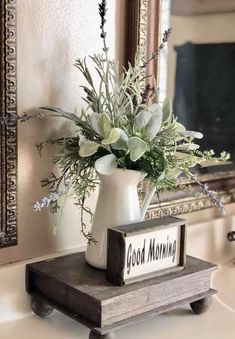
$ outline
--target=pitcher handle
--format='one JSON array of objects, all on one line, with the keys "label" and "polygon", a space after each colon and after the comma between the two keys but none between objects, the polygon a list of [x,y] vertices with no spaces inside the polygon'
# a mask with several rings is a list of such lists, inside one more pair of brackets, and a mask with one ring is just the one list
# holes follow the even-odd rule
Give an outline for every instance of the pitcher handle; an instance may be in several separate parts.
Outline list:
[{"label": "pitcher handle", "polygon": [[151,201],[156,191],[156,187],[154,185],[153,187],[149,189],[149,190],[146,194],[141,207],[141,221],[143,221],[148,208]]}]

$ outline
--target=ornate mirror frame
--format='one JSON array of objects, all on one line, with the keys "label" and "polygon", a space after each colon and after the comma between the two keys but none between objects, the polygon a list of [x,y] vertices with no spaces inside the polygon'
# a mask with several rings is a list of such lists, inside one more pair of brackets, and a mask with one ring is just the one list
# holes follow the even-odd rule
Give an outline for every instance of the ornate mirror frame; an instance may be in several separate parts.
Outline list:
[{"label": "ornate mirror frame", "polygon": [[[17,100],[16,96],[17,92],[16,81],[16,0],[1,0],[0,11],[0,20],[1,34],[0,47],[1,67],[0,76],[1,74],[0,99],[1,104],[0,115],[0,200],[0,248],[15,245],[17,244],[17,124],[16,119],[10,119],[8,118],[16,115]],[[7,124],[3,123],[7,121]]]},{"label": "ornate mirror frame", "polygon": [[[133,62],[136,49],[138,45],[143,58],[147,58],[154,51],[158,48],[161,35],[160,31],[161,21],[161,0],[128,0],[126,6],[125,50],[124,63],[126,66],[128,61]],[[214,206],[211,200],[199,191],[197,185],[193,182],[187,179],[179,179],[181,183],[192,187],[188,192],[167,192],[160,194],[160,197],[154,197],[147,213],[147,218],[151,218],[166,215],[176,215],[200,210]],[[224,204],[235,202],[235,165],[231,165],[222,167],[214,166],[206,167],[198,172],[198,177],[201,182],[209,184],[210,189],[215,190]],[[158,82],[158,64],[149,69],[147,74],[155,74]]]}]

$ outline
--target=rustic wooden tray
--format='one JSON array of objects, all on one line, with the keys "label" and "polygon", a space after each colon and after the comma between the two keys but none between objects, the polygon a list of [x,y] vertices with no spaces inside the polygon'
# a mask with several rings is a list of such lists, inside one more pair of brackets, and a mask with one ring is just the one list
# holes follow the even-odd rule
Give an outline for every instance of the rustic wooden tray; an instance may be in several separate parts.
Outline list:
[{"label": "rustic wooden tray", "polygon": [[110,333],[119,328],[129,325],[189,303],[196,314],[201,313],[208,308],[210,301],[210,296],[217,291],[210,288],[210,275],[218,266],[187,255],[186,265],[183,270],[139,282],[122,287],[113,285],[106,280],[106,272],[93,268],[86,263],[83,252],[31,264],[26,266],[26,290],[32,297],[32,308],[35,314],[41,317],[48,316],[55,308],[91,328],[90,338],[108,338]]}]

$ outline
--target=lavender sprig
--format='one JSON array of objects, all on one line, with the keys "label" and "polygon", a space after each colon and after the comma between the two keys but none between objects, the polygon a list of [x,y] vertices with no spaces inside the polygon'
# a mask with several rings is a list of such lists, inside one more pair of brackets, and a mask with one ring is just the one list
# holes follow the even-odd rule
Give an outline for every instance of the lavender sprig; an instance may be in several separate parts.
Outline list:
[{"label": "lavender sprig", "polygon": [[161,43],[156,51],[152,53],[152,55],[150,59],[142,65],[142,68],[145,68],[152,60],[156,60],[158,57],[160,52],[165,46],[165,45],[168,41],[170,35],[172,31],[172,28],[167,28],[169,29],[165,30],[163,34]]},{"label": "lavender sprig", "polygon": [[36,211],[40,211],[45,207],[47,207],[52,204],[56,202],[61,195],[62,197],[65,193],[66,192],[58,191],[54,191],[56,192],[51,192],[48,197],[45,197],[37,201],[34,201],[32,204],[34,210]]},{"label": "lavender sprig", "polygon": [[104,51],[106,55],[106,59],[108,59],[107,56],[108,48],[106,42],[106,40],[107,32],[105,32],[104,27],[107,20],[106,21],[107,6],[107,2],[106,0],[102,0],[100,4],[99,2],[99,14],[101,18],[101,26],[100,24],[101,33],[100,35],[103,40],[103,46],[104,44],[103,51]]},{"label": "lavender sprig", "polygon": [[225,215],[225,208],[221,200],[216,196],[215,192],[209,189],[209,185],[206,183],[202,183],[195,177],[193,177],[194,181],[199,185],[202,192],[204,194],[208,196],[216,207],[218,208],[222,215]]},{"label": "lavender sprig", "polygon": [[39,112],[39,113],[31,115],[26,114],[28,113],[23,113],[22,115],[12,114],[1,117],[0,118],[0,125],[8,126],[12,123],[14,123],[18,121],[21,122],[25,122],[33,118],[38,118],[40,119],[44,117],[44,114],[41,112]]}]

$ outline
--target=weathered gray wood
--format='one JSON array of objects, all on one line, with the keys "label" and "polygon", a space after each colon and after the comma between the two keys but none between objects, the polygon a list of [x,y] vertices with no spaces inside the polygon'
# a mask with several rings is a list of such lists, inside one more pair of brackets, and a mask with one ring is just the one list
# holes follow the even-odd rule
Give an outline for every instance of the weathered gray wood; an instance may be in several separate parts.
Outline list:
[{"label": "weathered gray wood", "polygon": [[101,336],[101,337],[108,334],[113,334],[113,332],[122,328],[133,325],[140,322],[154,317],[162,313],[165,313],[176,309],[180,307],[183,307],[188,304],[192,304],[203,299],[203,300],[209,297],[218,292],[215,290],[210,288],[207,292],[198,294],[193,296],[165,306],[157,308],[148,312],[117,322],[107,326],[101,327],[94,327],[94,324],[86,320],[82,317],[64,308],[45,297],[39,297],[42,301],[44,300],[46,304],[50,303],[53,308],[64,313],[66,315],[72,318],[78,322],[91,329],[92,335],[95,334]]},{"label": "weathered gray wood", "polygon": [[115,338],[115,334],[113,332],[105,334],[100,334],[97,332],[93,330],[91,330],[89,335],[89,339],[113,339]]},{"label": "weathered gray wood", "polygon": [[195,302],[202,300],[209,298],[214,294],[217,293],[215,289],[210,289],[206,292],[201,294],[195,295],[192,297],[184,299],[178,302],[173,303],[166,306],[160,307],[153,310],[134,317],[129,318],[124,320],[102,328],[94,328],[93,330],[103,335],[112,332],[110,331],[115,331],[125,327],[133,325],[145,320],[150,319],[160,314],[165,313]]},{"label": "weathered gray wood", "polygon": [[[133,291],[127,295],[121,295],[115,299],[111,299],[102,302],[102,322],[101,326],[105,326],[113,323],[114,322],[118,322],[130,317],[136,316],[138,315],[172,303],[177,302],[183,299],[188,298],[196,294],[208,291],[210,284],[209,276],[192,274],[193,275],[177,279],[172,279],[155,285],[149,286],[141,290]],[[178,273],[171,273],[176,274]]]},{"label": "weathered gray wood", "polygon": [[124,236],[122,232],[114,232],[110,229],[108,229],[107,239],[107,280],[115,284],[115,285],[120,286],[124,285],[123,276],[124,267],[125,263],[125,240]]},{"label": "weathered gray wood", "polygon": [[26,283],[27,291],[32,295],[36,295],[44,298],[50,304],[54,307],[60,309],[67,314],[88,323],[93,327],[102,328],[136,316],[141,316],[142,313],[150,312],[170,304],[179,303],[183,300],[192,298],[196,295],[207,293],[210,288],[210,273],[217,268],[214,265],[192,257],[187,257],[185,269],[181,272],[177,272],[122,287],[112,285],[106,279],[106,272],[92,268],[85,261],[84,252],[71,255],[57,258],[53,260],[36,263],[27,265],[27,272]]},{"label": "weathered gray wood", "polygon": [[32,310],[35,314],[41,318],[45,318],[47,317],[53,312],[54,308],[49,304],[43,300],[39,297],[33,297],[31,301],[31,306]]},{"label": "weathered gray wood", "polygon": [[211,296],[208,296],[208,297],[195,301],[191,303],[190,304],[190,305],[192,309],[195,314],[200,314],[206,312],[209,307],[210,307],[211,303]]},{"label": "weathered gray wood", "polygon": [[154,227],[155,228],[159,230],[160,230],[164,228],[168,228],[178,226],[184,225],[185,223],[185,219],[178,218],[178,217],[167,216],[165,217],[149,220],[147,220],[143,222],[139,222],[130,224],[117,226],[112,228],[119,232],[123,234],[127,234],[130,233],[131,235],[135,235],[140,234],[144,232],[152,232]]},{"label": "weathered gray wood", "polygon": [[[148,220],[136,223],[118,226],[108,229],[108,238],[107,261],[107,280],[116,285],[121,286],[135,282],[152,278],[153,277],[162,275],[180,270],[182,270],[185,264],[186,256],[186,220],[169,216],[167,217],[163,217],[159,219]],[[129,239],[134,236],[139,235],[143,236],[151,232],[157,232],[165,229],[169,229],[173,227],[180,227],[180,254],[179,263],[177,266],[167,267],[161,270],[157,269],[153,272],[150,272],[130,278],[124,278],[126,267],[126,245],[127,238]],[[151,270],[154,265],[152,262]]]}]

